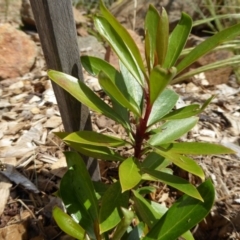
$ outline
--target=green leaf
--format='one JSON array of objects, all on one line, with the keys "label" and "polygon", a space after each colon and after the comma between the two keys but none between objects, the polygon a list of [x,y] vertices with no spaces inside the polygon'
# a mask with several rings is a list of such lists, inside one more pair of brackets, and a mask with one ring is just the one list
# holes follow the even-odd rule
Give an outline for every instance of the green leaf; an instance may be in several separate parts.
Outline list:
[{"label": "green leaf", "polygon": [[121,156],[116,152],[115,152],[111,149],[110,148],[101,146],[85,145],[73,142],[69,142],[68,145],[72,148],[84,155],[87,156],[99,159],[113,161],[122,161],[125,159]]},{"label": "green leaf", "polygon": [[[100,10],[104,18],[107,20],[108,24],[104,23],[104,21],[101,23],[97,21],[96,24],[100,34],[107,40],[114,50],[120,59],[133,75],[142,86],[144,82],[143,75],[145,72],[145,68],[138,48],[136,44],[128,32],[117,20],[108,10],[104,5],[102,0],[100,2]],[[111,28],[107,25],[111,24]]]},{"label": "green leaf", "polygon": [[165,212],[166,211],[160,212],[155,210],[151,205],[150,201],[147,200],[138,193],[137,191],[133,190],[133,194],[134,194],[133,198],[134,202],[134,208],[140,218],[145,223],[151,228],[155,225],[155,224],[162,216]]},{"label": "green leaf", "polygon": [[101,198],[105,193],[109,187],[110,185],[105,184],[102,182],[97,182],[93,181],[94,188],[96,193],[97,198],[99,199],[97,200],[101,199]]},{"label": "green leaf", "polygon": [[139,194],[144,195],[156,192],[156,188],[151,186],[147,186],[139,188],[138,187],[137,191]]},{"label": "green leaf", "polygon": [[186,180],[177,176],[168,174],[163,172],[155,171],[157,170],[146,169],[142,169],[147,175],[144,174],[143,173],[142,179],[147,180],[149,180],[147,174],[166,184],[192,197],[200,200],[203,201],[202,197],[201,196],[195,187]]},{"label": "green leaf", "polygon": [[137,64],[130,51],[126,45],[124,41],[124,36],[120,36],[117,32],[118,29],[114,29],[111,25],[105,18],[99,16],[94,18],[95,26],[99,33],[106,39],[120,59],[123,63],[133,75],[142,86],[143,84],[143,75],[141,70]]},{"label": "green leaf", "polygon": [[190,230],[181,235],[181,237],[185,240],[195,240]]},{"label": "green leaf", "polygon": [[[134,101],[131,93],[128,93],[128,89],[126,85],[126,83],[121,73],[120,73],[111,65],[107,62],[99,58],[90,56],[82,56],[81,58],[81,62],[86,71],[88,71],[91,75],[96,76],[98,76],[99,72],[102,71],[105,73],[118,88],[122,93],[130,102]],[[112,101],[113,108],[127,123],[128,121],[128,110],[118,103],[115,99],[110,96]],[[138,84],[140,87],[139,83]]]},{"label": "green leaf", "polygon": [[74,143],[78,143],[84,145],[103,146],[110,147],[114,147],[126,145],[126,143],[124,140],[108,135],[106,135],[99,133],[91,131],[78,131],[80,132],[66,133],[59,132],[61,133],[55,133],[55,135],[56,135],[69,144]]},{"label": "green leaf", "polygon": [[150,152],[152,153],[149,153],[142,163],[141,166],[141,168],[145,168],[153,170],[159,170],[163,169],[171,164],[171,162],[155,152]]},{"label": "green leaf", "polygon": [[124,83],[125,83],[127,90],[127,91],[129,95],[135,102],[138,106],[141,106],[143,98],[143,90],[141,86],[138,82],[128,70],[125,66],[120,60],[119,62],[120,68]]},{"label": "green leaf", "polygon": [[156,42],[158,32],[158,28],[160,17],[159,13],[156,8],[152,5],[150,4],[148,9],[147,14],[145,18],[145,27],[146,37],[145,42],[146,56],[148,67],[149,70],[153,68],[155,65],[155,60],[156,48],[157,40]]},{"label": "green leaf", "polygon": [[99,75],[99,82],[105,92],[113,98],[120,104],[124,107],[128,108],[130,110],[135,114],[140,117],[141,115],[141,113],[139,107],[133,102],[128,101],[122,93],[112,81],[102,72],[100,72]]},{"label": "green leaf", "polygon": [[234,152],[233,150],[228,148],[221,145],[209,143],[199,142],[180,142],[178,143],[173,143],[162,145],[161,144],[161,148],[165,149],[170,152],[175,153],[182,154],[197,155],[201,155],[220,154],[233,154]]},{"label": "green leaf", "polygon": [[192,27],[192,21],[191,17],[186,14],[187,13],[182,13],[181,19],[180,20],[178,24],[174,29],[169,38],[169,43],[167,53],[164,64],[163,65],[164,68],[169,68],[173,66],[174,66],[180,55],[184,47],[187,40]]},{"label": "green leaf", "polygon": [[223,42],[232,39],[236,37],[240,34],[240,24],[237,24],[228,28],[227,28],[211,37],[208,38],[208,39],[201,43],[192,50],[177,66],[178,73],[182,72],[185,69],[193,63],[198,59],[206,54],[219,45]]},{"label": "green leaf", "polygon": [[89,237],[93,238],[95,237],[94,228],[94,222],[88,211],[85,207],[83,203],[84,202],[79,202],[79,200],[76,195],[76,192],[73,185],[74,179],[76,176],[73,169],[67,171],[65,175],[63,177],[60,184],[60,192],[61,198],[67,211],[75,221],[79,224],[86,230]]},{"label": "green leaf", "polygon": [[208,214],[212,207],[214,202],[215,194],[215,190],[210,180],[208,180],[202,184],[197,188],[204,200],[204,202],[185,195],[175,202],[172,207],[168,210],[149,232],[143,240],[163,240],[176,239],[183,234],[188,230],[192,228],[204,218]]},{"label": "green leaf", "polygon": [[131,230],[129,230],[130,232],[125,238],[125,234],[124,236],[124,239],[122,240],[137,240],[142,239],[142,236],[144,236],[144,231],[146,231],[146,226],[143,222],[139,222],[141,223],[137,223],[139,224]]},{"label": "green leaf", "polygon": [[197,115],[199,113],[200,105],[196,104],[191,104],[193,105],[189,105],[185,107],[184,107],[174,110],[166,115],[161,119],[165,120],[170,120],[179,119],[188,118]]},{"label": "green leaf", "polygon": [[158,97],[155,101],[152,107],[152,108],[148,121],[147,125],[148,127],[154,124],[159,121],[163,117],[171,111],[175,105],[178,99],[178,95],[173,91],[169,89],[165,89]]},{"label": "green leaf", "polygon": [[126,232],[134,217],[134,213],[133,212],[128,210],[124,208],[121,208],[123,215],[123,217],[121,221],[118,225],[116,229],[112,238],[112,240],[120,240],[124,234]]},{"label": "green leaf", "polygon": [[164,120],[170,120],[186,118],[194,116],[199,114],[205,110],[205,109],[210,103],[214,97],[215,96],[211,96],[201,107],[197,104],[190,105],[173,111],[166,115],[161,119]]},{"label": "green leaf", "polygon": [[109,187],[102,198],[101,206],[99,216],[99,220],[100,224],[99,225],[101,234],[113,228],[121,221],[122,215],[123,215],[121,210],[120,207],[124,207],[127,208],[128,204],[129,192],[121,193],[121,187],[119,182],[116,182]]},{"label": "green leaf", "polygon": [[84,240],[85,238],[85,230],[77,223],[67,214],[62,211],[59,207],[55,206],[53,209],[53,217],[56,222],[61,229],[63,231],[69,235],[75,238],[80,240]]},{"label": "green leaf", "polygon": [[79,101],[91,109],[108,117],[112,119],[126,127],[127,123],[110,107],[103,101],[89,88],[83,83],[77,79],[76,78],[64,73],[52,70],[49,70],[48,73],[49,78],[51,79],[60,86],[68,92]]},{"label": "green leaf", "polygon": [[[121,184],[122,190],[122,192],[129,190],[135,187],[141,180],[141,176],[140,169],[137,164],[134,158],[131,157],[123,161],[119,167],[119,179]],[[132,177],[129,177],[130,176]]]},{"label": "green leaf", "polygon": [[[123,76],[111,65],[107,62],[99,58],[91,56],[82,56],[81,58],[81,62],[86,71],[88,71],[91,75],[98,76],[99,72],[103,71],[119,89],[122,93],[128,100],[132,102],[133,100],[131,96],[132,95],[128,93],[128,89],[124,80]],[[127,123],[128,121],[128,110],[120,105],[115,99],[110,96],[112,101],[114,111],[115,110]]]},{"label": "green leaf", "polygon": [[99,220],[98,219],[98,204],[94,189],[94,187],[89,174],[87,170],[86,166],[84,162],[78,153],[74,152],[65,152],[66,159],[70,170],[72,171],[72,184],[77,197],[79,203],[82,203],[84,207],[87,211],[91,217],[91,218],[94,223]]},{"label": "green leaf", "polygon": [[158,63],[159,65],[163,65],[164,62],[167,54],[169,41],[169,25],[168,16],[166,10],[162,7],[160,11],[160,17],[157,30],[156,43],[156,50],[158,59]]},{"label": "green leaf", "polygon": [[179,138],[183,135],[185,134],[193,128],[196,124],[199,118],[193,117],[190,118],[173,120],[168,121],[165,123],[159,128],[153,131],[156,133],[149,139],[149,144],[151,144],[153,146],[157,146],[165,143],[169,143]]},{"label": "green leaf", "polygon": [[163,68],[158,65],[159,66],[154,67],[154,68],[151,72],[149,81],[150,89],[150,103],[153,104],[154,102],[158,97],[161,93],[166,87],[176,74],[176,68],[173,67],[169,69],[168,70]]},{"label": "green leaf", "polygon": [[184,156],[164,150],[155,148],[154,150],[159,154],[171,161],[176,165],[182,169],[195,175],[199,177],[203,180],[205,179],[205,176],[203,171],[201,167],[192,159],[188,157]]}]

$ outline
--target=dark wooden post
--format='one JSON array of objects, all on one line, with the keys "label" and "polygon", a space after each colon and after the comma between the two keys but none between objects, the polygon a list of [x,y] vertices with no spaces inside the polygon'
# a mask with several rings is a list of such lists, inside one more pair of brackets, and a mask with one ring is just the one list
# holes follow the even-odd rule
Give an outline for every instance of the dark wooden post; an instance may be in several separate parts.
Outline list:
[{"label": "dark wooden post", "polygon": [[[36,24],[48,69],[58,70],[71,75],[83,81],[83,76],[80,61],[80,54],[78,46],[76,30],[71,3],[73,2],[69,0],[30,0]],[[68,93],[52,81],[54,92],[56,96],[64,127],[67,132],[77,131],[85,129],[86,130],[92,130],[89,112],[88,108],[80,103]],[[93,180],[99,180],[100,176],[98,164],[96,160],[85,158],[85,162]]]}]

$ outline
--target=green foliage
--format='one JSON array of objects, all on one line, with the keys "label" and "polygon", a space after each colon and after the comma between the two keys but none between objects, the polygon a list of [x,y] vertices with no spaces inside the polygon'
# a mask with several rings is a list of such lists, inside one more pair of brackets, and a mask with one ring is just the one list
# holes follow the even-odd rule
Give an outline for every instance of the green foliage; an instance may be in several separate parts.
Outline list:
[{"label": "green foliage", "polygon": [[[95,16],[95,25],[99,32],[111,46],[118,56],[120,61],[120,72],[108,63],[95,57],[82,57],[81,61],[85,69],[91,74],[98,76],[99,82],[105,92],[112,99],[112,107],[108,105],[79,80],[66,74],[51,70],[47,73],[51,79],[92,110],[105,115],[124,127],[127,135],[126,140],[100,133],[85,131],[70,133],[56,133],[62,140],[72,148],[85,155],[103,160],[114,161],[119,163],[118,177],[109,185],[92,182],[81,157],[75,152],[66,153],[68,170],[61,182],[59,193],[70,217],[55,207],[53,214],[56,221],[62,230],[78,239],[115,239],[147,239],[176,239],[181,236],[188,240],[194,239],[190,230],[208,214],[213,204],[214,198],[214,189],[210,180],[205,180],[204,171],[191,156],[198,154],[228,154],[234,152],[227,148],[216,144],[195,142],[177,142],[179,138],[191,130],[198,122],[197,115],[205,109],[212,99],[207,100],[202,106],[195,104],[178,109],[173,109],[179,97],[175,92],[166,87],[177,79],[179,73],[193,62],[225,40],[240,34],[240,25],[226,29],[212,37],[194,49],[182,60],[178,61],[192,26],[191,18],[184,13],[179,23],[169,37],[168,30],[168,16],[163,8],[159,14],[154,7],[150,5],[146,18],[145,25],[146,36],[145,43],[145,60],[141,58],[139,51],[134,41],[127,32],[109,12],[101,1],[100,5],[101,15]],[[169,209],[158,203],[149,200],[148,195],[156,190],[154,186],[149,186],[149,181],[160,182],[178,190],[184,194]],[[200,178],[203,182],[199,187],[195,187],[185,179],[173,175],[172,164]],[[134,151],[133,155],[126,158],[119,153],[118,148],[123,146],[132,147]],[[135,129],[130,125],[135,123]],[[69,225],[62,223],[68,221]]]}]

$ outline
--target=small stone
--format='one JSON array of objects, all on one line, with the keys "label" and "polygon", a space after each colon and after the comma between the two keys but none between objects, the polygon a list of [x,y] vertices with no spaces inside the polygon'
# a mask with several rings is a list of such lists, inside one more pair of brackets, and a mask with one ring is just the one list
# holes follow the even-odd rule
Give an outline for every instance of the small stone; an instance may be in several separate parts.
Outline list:
[{"label": "small stone", "polygon": [[96,122],[97,126],[101,129],[106,128],[108,124],[107,121],[108,119],[104,116],[99,116],[101,117],[97,118]]},{"label": "small stone", "polygon": [[16,82],[12,84],[9,86],[9,90],[18,89],[25,87],[24,86],[24,85],[23,81],[20,81]]},{"label": "small stone", "polygon": [[200,135],[205,136],[212,138],[215,138],[216,136],[216,135],[215,131],[214,131],[207,129],[203,129],[199,131]]},{"label": "small stone", "polygon": [[55,128],[59,126],[62,122],[62,121],[61,117],[53,116],[52,117],[48,119],[44,125],[44,127],[49,128]]},{"label": "small stone", "polygon": [[30,110],[32,114],[35,114],[33,115],[38,114],[40,113],[40,109],[36,107],[35,107]]},{"label": "small stone", "polygon": [[35,95],[29,100],[29,103],[32,103],[41,101],[41,98]]},{"label": "small stone", "polygon": [[89,78],[84,82],[92,89],[90,90],[92,90],[96,92],[100,91],[102,89],[99,83],[97,78],[91,77]]},{"label": "small stone", "polygon": [[186,89],[185,87],[186,92],[191,93],[199,91],[199,88],[193,83],[191,82],[187,84]]}]

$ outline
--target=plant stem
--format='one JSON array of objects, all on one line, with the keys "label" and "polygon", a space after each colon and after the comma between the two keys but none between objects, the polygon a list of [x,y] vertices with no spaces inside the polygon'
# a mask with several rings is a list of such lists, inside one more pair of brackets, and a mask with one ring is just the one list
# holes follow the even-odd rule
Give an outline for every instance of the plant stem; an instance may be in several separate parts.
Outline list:
[{"label": "plant stem", "polygon": [[134,153],[134,157],[138,159],[141,157],[142,145],[144,140],[147,136],[146,137],[146,132],[148,119],[150,115],[152,107],[151,103],[150,105],[150,100],[149,93],[147,93],[145,92],[146,105],[146,109],[145,112],[144,117],[140,119],[139,125],[137,127],[135,138],[135,144]]}]

